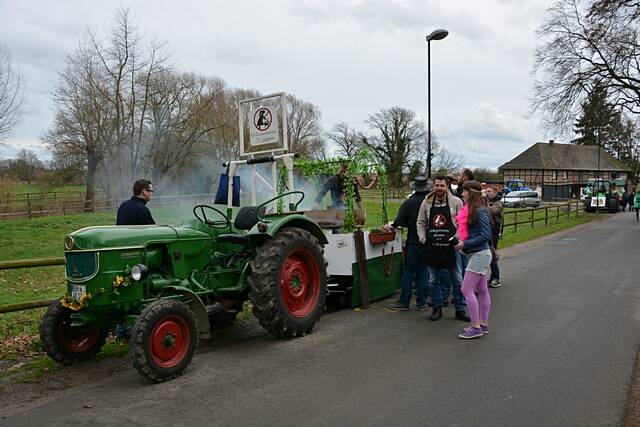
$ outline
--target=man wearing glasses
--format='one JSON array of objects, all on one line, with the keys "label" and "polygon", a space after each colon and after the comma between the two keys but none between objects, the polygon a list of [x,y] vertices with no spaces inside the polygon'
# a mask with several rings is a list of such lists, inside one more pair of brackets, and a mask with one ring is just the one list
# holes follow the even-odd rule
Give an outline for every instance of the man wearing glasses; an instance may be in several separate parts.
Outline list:
[{"label": "man wearing glasses", "polygon": [[151,200],[154,191],[152,185],[151,181],[144,179],[139,179],[134,183],[133,190],[133,197],[120,205],[117,214],[117,220],[116,225],[151,225],[156,224],[149,209],[146,207],[146,203]]}]

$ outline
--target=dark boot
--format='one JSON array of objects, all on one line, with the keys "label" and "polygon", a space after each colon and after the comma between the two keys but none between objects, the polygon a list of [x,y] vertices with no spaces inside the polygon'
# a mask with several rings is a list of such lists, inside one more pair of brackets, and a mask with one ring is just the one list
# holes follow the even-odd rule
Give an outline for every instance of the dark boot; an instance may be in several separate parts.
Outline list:
[{"label": "dark boot", "polygon": [[461,311],[456,311],[455,315],[455,319],[467,322],[470,322],[471,320],[470,318],[464,310],[459,310]]},{"label": "dark boot", "polygon": [[434,321],[440,320],[442,317],[442,307],[437,307],[439,308],[434,308],[432,313],[429,317],[429,320]]}]

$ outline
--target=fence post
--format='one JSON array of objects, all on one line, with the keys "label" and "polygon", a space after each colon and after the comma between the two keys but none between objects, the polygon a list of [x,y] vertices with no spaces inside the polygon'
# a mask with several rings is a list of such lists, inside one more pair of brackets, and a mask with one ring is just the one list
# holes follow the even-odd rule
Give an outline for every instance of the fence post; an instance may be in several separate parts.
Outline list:
[{"label": "fence post", "polygon": [[517,217],[518,212],[516,209],[514,212],[514,233],[518,232],[517,231],[518,220]]},{"label": "fence post", "polygon": [[534,215],[535,217],[534,213],[535,211],[533,208],[531,211],[531,227],[533,230],[534,226]]},{"label": "fence post", "polygon": [[557,210],[556,216],[556,220],[559,221],[560,211],[559,207],[561,206],[557,205],[556,206],[556,212]]},{"label": "fence post", "polygon": [[29,193],[27,193],[27,197],[28,213],[28,218],[31,219],[32,219],[31,207],[31,203],[29,195]]},{"label": "fence post", "polygon": [[548,224],[548,211],[549,207],[547,207],[549,206],[545,207],[545,226],[549,225]]}]

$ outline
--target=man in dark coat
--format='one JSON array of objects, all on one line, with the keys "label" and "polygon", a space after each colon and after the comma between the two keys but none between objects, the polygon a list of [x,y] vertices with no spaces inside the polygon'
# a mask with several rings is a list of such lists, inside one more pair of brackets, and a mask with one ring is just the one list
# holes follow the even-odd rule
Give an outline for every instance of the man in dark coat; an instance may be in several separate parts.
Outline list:
[{"label": "man in dark coat", "polygon": [[427,296],[429,277],[425,258],[425,245],[420,242],[417,232],[417,220],[420,207],[430,188],[427,179],[422,176],[417,176],[411,184],[414,193],[402,203],[396,218],[387,228],[406,227],[408,231],[407,238],[405,263],[401,283],[401,295],[397,302],[387,305],[387,309],[408,311],[412,294],[412,283],[415,279],[417,291],[416,308],[419,312],[427,309]]},{"label": "man in dark coat", "polygon": [[121,204],[118,210],[116,225],[153,225],[155,222],[149,210],[146,206],[146,203],[151,200],[154,191],[151,182],[145,179],[139,179],[134,183],[133,190],[133,197]]},{"label": "man in dark coat", "polygon": [[[348,168],[346,164],[341,164],[339,168],[338,173],[326,179],[322,188],[315,199],[315,208],[319,208],[320,203],[327,192],[330,192],[332,203],[329,207],[329,209],[343,210],[347,208],[344,201],[346,173]],[[354,183],[355,200],[359,208],[362,209],[361,201],[361,197],[359,193],[358,186]]]}]

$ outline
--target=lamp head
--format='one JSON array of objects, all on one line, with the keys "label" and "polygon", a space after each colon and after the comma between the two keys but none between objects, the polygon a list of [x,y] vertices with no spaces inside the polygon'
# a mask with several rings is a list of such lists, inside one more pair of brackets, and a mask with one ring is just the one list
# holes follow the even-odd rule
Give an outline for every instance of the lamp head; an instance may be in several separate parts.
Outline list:
[{"label": "lamp head", "polygon": [[433,40],[441,40],[445,38],[449,34],[447,30],[443,29],[436,29],[430,34],[426,36],[427,43]]}]

